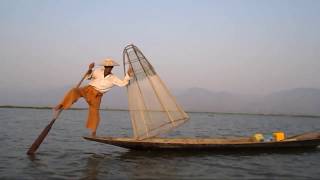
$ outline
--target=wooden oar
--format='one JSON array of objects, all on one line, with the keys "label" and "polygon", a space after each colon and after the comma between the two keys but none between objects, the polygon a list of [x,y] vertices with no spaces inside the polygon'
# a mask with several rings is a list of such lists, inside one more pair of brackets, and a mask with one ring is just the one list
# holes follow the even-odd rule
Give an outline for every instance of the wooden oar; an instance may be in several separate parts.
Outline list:
[{"label": "wooden oar", "polygon": [[[45,138],[48,134],[54,123],[57,119],[62,111],[62,109],[61,108],[54,116],[50,123],[47,125],[38,137],[31,146],[27,152],[28,155],[33,155],[39,147]],[[92,63],[89,65],[89,69],[85,74],[77,85],[76,88],[79,88],[81,84],[86,77],[89,72],[91,71],[94,66],[94,63]]]}]

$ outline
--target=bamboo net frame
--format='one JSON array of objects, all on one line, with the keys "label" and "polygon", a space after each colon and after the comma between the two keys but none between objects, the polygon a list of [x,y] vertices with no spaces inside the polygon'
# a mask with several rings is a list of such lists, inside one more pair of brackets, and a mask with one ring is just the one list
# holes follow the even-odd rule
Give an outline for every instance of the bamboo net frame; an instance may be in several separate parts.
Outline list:
[{"label": "bamboo net frame", "polygon": [[130,81],[127,87],[128,97],[128,104],[133,130],[133,135],[135,139],[141,140],[159,135],[169,131],[183,124],[189,117],[182,109],[158,75],[148,60],[138,48],[135,45],[131,44],[126,46],[123,52],[123,56],[124,74],[129,67],[132,67],[134,73],[134,77]]}]

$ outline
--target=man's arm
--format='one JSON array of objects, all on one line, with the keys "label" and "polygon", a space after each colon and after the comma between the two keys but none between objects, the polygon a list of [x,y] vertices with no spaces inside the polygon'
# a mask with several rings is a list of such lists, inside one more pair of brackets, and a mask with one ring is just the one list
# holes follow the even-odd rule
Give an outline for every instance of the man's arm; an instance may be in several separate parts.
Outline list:
[{"label": "man's arm", "polygon": [[125,76],[124,80],[120,80],[118,77],[114,76],[113,79],[113,84],[118,86],[121,87],[126,86],[129,82],[129,80],[131,80],[133,75],[133,71],[132,68],[129,68]]},{"label": "man's arm", "polygon": [[119,87],[123,87],[127,85],[132,78],[127,74],[126,74],[125,78],[122,80],[121,80],[117,77],[114,75],[113,76],[113,84],[119,86]]}]

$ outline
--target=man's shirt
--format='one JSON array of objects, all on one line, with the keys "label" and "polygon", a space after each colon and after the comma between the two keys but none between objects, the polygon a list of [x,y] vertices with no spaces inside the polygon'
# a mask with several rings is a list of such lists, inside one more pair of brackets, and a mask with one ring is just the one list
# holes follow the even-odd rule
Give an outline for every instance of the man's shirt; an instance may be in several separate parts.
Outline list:
[{"label": "man's shirt", "polygon": [[112,74],[110,74],[105,77],[104,76],[104,68],[96,68],[92,73],[92,74],[88,76],[88,79],[92,79],[91,80],[89,83],[89,85],[93,86],[95,89],[102,93],[104,93],[110,90],[114,85],[122,87],[127,85],[128,83],[131,78],[127,73],[126,75],[124,79],[125,80],[120,80],[119,78]]}]

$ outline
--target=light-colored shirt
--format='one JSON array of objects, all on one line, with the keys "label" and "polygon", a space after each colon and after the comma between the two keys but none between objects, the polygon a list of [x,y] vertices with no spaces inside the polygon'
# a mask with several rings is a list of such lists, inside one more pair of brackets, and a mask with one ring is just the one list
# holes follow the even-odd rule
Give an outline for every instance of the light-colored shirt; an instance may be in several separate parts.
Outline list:
[{"label": "light-colored shirt", "polygon": [[123,80],[121,80],[116,76],[112,74],[110,74],[105,77],[104,76],[104,68],[96,68],[87,78],[92,80],[89,83],[89,85],[93,86],[95,89],[102,93],[104,93],[108,91],[115,85],[121,87],[126,86],[131,78],[127,73],[125,77]]}]

